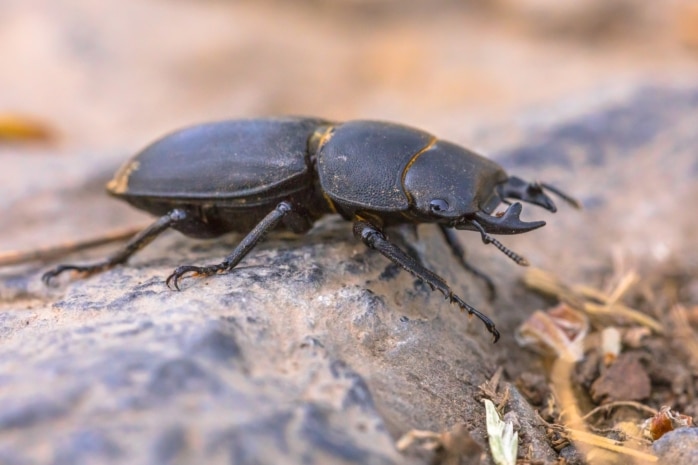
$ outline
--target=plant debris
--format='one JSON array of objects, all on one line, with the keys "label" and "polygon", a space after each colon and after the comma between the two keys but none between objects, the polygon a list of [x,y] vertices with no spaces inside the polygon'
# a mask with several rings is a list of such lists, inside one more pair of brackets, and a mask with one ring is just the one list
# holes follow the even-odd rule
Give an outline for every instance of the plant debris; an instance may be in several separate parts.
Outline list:
[{"label": "plant debris", "polygon": [[4,141],[41,142],[48,142],[55,139],[55,132],[47,124],[32,117],[11,113],[0,114],[0,142]]},{"label": "plant debris", "polygon": [[635,273],[629,273],[623,276],[615,288],[607,293],[598,290],[585,285],[567,286],[551,274],[539,269],[531,268],[524,276],[524,284],[535,290],[555,297],[577,310],[584,312],[591,318],[598,320],[606,318],[625,320],[646,327],[659,334],[664,333],[664,327],[660,322],[645,314],[629,307],[619,302],[620,299],[639,278]]},{"label": "plant debris", "polygon": [[654,441],[660,438],[665,434],[678,428],[693,426],[693,421],[691,417],[672,411],[669,406],[664,406],[652,417],[646,420],[643,425],[643,433]]},{"label": "plant debris", "polygon": [[623,353],[606,369],[602,373],[594,382],[591,387],[590,393],[593,400],[598,404],[626,400],[637,401],[649,398],[651,387],[651,382],[649,376],[639,360],[639,355],[636,353]]},{"label": "plant debris", "polygon": [[[517,330],[517,343],[548,356],[550,369],[547,375],[551,392],[546,403],[541,402],[541,382],[522,384],[531,388],[521,390],[540,410],[541,419],[546,425],[551,445],[565,457],[573,457],[572,462],[595,464],[616,463],[651,463],[660,460],[652,451],[651,443],[674,429],[693,426],[693,418],[681,409],[697,410],[695,389],[698,384],[698,338],[690,320],[696,309],[678,304],[676,284],[664,282],[642,282],[638,273],[631,272],[620,275],[614,285],[603,291],[586,285],[568,285],[549,273],[534,269],[526,274],[524,281],[528,287],[557,299],[561,302],[550,309],[535,311]],[[578,452],[576,456],[568,452],[572,444]],[[642,292],[630,293],[641,284]]]},{"label": "plant debris", "polygon": [[434,453],[434,458],[432,462],[444,465],[458,465],[463,459],[466,463],[475,465],[481,462],[483,454],[483,449],[472,437],[465,424],[460,423],[453,426],[450,430],[438,433],[430,431],[418,430],[410,430],[397,441],[396,446],[398,451],[404,452],[414,446]]},{"label": "plant debris", "polygon": [[542,352],[547,351],[559,357],[564,357],[573,361],[581,360],[583,356],[583,342],[587,334],[589,325],[587,318],[584,314],[571,308],[565,304],[561,304],[545,312],[537,311],[521,325],[516,333],[517,342],[523,347],[530,347]]},{"label": "plant debris", "polygon": [[494,462],[498,465],[515,465],[516,463],[518,448],[518,433],[514,432],[512,422],[508,422],[502,421],[497,410],[494,405],[489,399],[485,399],[487,430],[490,449]]}]

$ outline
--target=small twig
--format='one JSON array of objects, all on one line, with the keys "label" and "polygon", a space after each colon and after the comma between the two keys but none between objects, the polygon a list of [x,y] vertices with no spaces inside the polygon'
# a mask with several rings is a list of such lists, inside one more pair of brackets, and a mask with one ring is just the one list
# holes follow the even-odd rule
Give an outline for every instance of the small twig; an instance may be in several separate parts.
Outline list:
[{"label": "small twig", "polygon": [[98,237],[95,237],[81,241],[67,242],[62,244],[25,251],[12,251],[0,252],[0,267],[21,264],[33,261],[47,261],[53,259],[75,252],[103,245],[128,239],[146,227],[144,226],[140,226],[123,229],[115,230]]},{"label": "small twig", "polygon": [[500,397],[497,393],[500,380],[503,373],[503,368],[501,365],[490,378],[479,386],[480,390],[485,397],[492,399],[499,403],[498,401]]},{"label": "small twig", "polygon": [[396,442],[396,450],[403,452],[418,440],[428,440],[424,446],[427,450],[432,450],[439,446],[442,435],[443,434],[430,431],[412,429],[405,434]]},{"label": "small twig", "polygon": [[586,444],[626,455],[641,459],[650,462],[658,462],[658,457],[657,456],[632,448],[620,445],[615,441],[589,432],[566,428],[566,431],[572,440],[581,443]]},{"label": "small twig", "polygon": [[549,273],[537,268],[531,268],[524,273],[523,280],[525,285],[537,291],[554,297],[576,309],[582,309],[584,301],[574,290],[566,285]]},{"label": "small twig", "polygon": [[540,292],[551,295],[572,307],[585,312],[590,315],[614,317],[621,317],[640,324],[649,328],[659,334],[663,334],[664,328],[658,321],[645,314],[617,302],[636,282],[638,278],[636,274],[631,272],[623,276],[618,284],[609,294],[584,286],[567,286],[551,274],[539,269],[530,269],[524,276],[524,283],[529,287]]},{"label": "small twig", "polygon": [[689,322],[687,311],[685,307],[677,304],[672,307],[668,314],[668,319],[673,329],[675,346],[689,357],[689,364],[693,370],[698,370],[698,342],[696,339],[696,334],[693,330]]},{"label": "small twig", "polygon": [[595,415],[600,412],[611,410],[617,407],[632,407],[650,414],[655,416],[658,412],[657,410],[642,404],[638,402],[632,401],[616,401],[607,404],[601,405],[593,409],[583,416],[581,420],[587,421],[591,417]]},{"label": "small twig", "polygon": [[624,318],[649,328],[659,334],[664,334],[664,327],[659,322],[645,314],[626,306],[620,304],[600,305],[589,303],[585,303],[584,307],[584,311],[591,315],[595,315]]},{"label": "small twig", "polygon": [[608,303],[612,304],[618,301],[639,281],[639,277],[636,273],[631,271],[622,276],[620,280],[616,286],[609,294],[608,299]]}]

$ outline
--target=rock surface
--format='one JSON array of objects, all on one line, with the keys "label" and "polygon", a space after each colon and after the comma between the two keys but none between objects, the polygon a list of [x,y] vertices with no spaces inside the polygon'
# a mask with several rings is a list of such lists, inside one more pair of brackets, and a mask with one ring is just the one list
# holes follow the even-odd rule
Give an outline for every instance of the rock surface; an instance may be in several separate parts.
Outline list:
[{"label": "rock surface", "polygon": [[677,465],[690,465],[698,462],[698,428],[694,427],[680,428],[666,434],[654,443],[653,448],[655,452],[659,457],[659,463],[669,463]]},{"label": "rock surface", "polygon": [[[186,279],[180,293],[167,290],[162,281],[176,265],[214,262],[229,252],[239,237],[202,243],[169,233],[121,267],[84,280],[62,280],[59,286],[45,290],[38,279],[45,267],[36,264],[0,270],[0,385],[0,464],[161,463],[426,463],[424,457],[402,456],[394,449],[395,438],[412,428],[441,431],[463,422],[486,451],[484,412],[478,387],[502,364],[510,380],[535,361],[515,346],[511,331],[542,302],[516,282],[521,270],[473,235],[463,234],[471,261],[495,278],[501,295],[489,304],[482,284],[461,270],[433,227],[421,227],[419,241],[402,231],[392,235],[401,246],[411,245],[427,266],[444,276],[465,299],[494,318],[504,338],[494,347],[479,321],[468,319],[425,286],[352,239],[350,224],[328,217],[306,236],[275,235],[258,247],[233,273],[204,279]],[[529,205],[524,216],[550,222],[542,231],[505,239],[506,244],[536,264],[567,278],[597,278],[608,269],[613,248],[656,267],[671,261],[682,268],[695,269],[697,221],[686,209],[698,202],[698,163],[695,156],[698,121],[698,89],[648,89],[636,91],[624,101],[586,108],[584,112],[545,127],[504,135],[496,157],[516,175],[550,181],[579,197],[587,208],[579,214],[563,206],[554,217]],[[30,226],[32,216],[50,210],[55,224],[46,225],[45,234],[62,238],[66,227],[79,231],[104,217],[103,227],[144,218],[102,195],[94,173],[108,173],[108,167],[81,168],[83,186],[73,187],[56,178],[50,192],[54,208],[46,207],[46,193],[26,193],[12,204],[20,221],[11,231]],[[510,405],[522,426],[522,445],[534,444],[533,458],[550,463],[555,457],[531,409],[517,393]],[[59,221],[70,209],[87,215],[79,226]],[[101,257],[109,248],[71,257],[69,261]],[[36,167],[26,163],[26,177]]]}]

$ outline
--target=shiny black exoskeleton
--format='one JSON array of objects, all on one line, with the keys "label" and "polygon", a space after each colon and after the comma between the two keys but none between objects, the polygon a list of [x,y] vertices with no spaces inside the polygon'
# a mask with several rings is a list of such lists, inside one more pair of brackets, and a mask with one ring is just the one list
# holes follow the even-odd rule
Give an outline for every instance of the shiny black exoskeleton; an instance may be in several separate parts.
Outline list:
[{"label": "shiny black exoskeleton", "polygon": [[313,118],[270,118],[226,121],[195,126],[172,133],[149,146],[127,163],[107,186],[109,193],[159,217],[153,224],[138,234],[121,250],[104,260],[90,265],[61,265],[43,275],[45,283],[68,269],[90,274],[122,263],[166,229],[173,228],[191,237],[209,238],[233,231],[247,233],[234,251],[220,263],[207,266],[179,266],[165,281],[179,290],[179,281],[186,274],[204,276],[231,271],[269,231],[282,225],[299,234],[309,230],[317,218],[335,212],[353,223],[355,237],[442,293],[459,307],[482,320],[497,341],[499,334],[491,320],[457,296],[445,281],[388,240],[383,228],[403,224],[436,223],[463,266],[492,285],[488,278],[468,264],[453,228],[479,231],[484,242],[493,244],[516,262],[525,266],[525,259],[506,248],[489,234],[518,234],[544,226],[544,221],[526,222],[520,221],[521,203],[513,203],[503,214],[492,215],[499,204],[514,199],[530,202],[554,212],[556,208],[543,189],[553,192],[576,206],[576,201],[546,184],[530,183],[508,176],[499,165],[468,150],[419,130],[392,123],[369,121],[338,123]]}]

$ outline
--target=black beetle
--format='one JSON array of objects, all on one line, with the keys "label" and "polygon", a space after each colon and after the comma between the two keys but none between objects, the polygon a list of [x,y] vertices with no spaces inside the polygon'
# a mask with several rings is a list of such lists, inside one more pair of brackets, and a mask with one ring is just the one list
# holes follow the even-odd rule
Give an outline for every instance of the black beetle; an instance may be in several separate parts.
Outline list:
[{"label": "black beetle", "polygon": [[307,232],[319,217],[335,212],[354,223],[353,232],[357,238],[444,295],[462,309],[478,317],[497,341],[499,334],[491,320],[457,296],[444,280],[388,240],[383,228],[402,224],[437,223],[451,249],[465,268],[490,282],[485,276],[465,261],[464,252],[452,228],[478,231],[485,243],[491,243],[519,264],[526,265],[525,259],[506,248],[489,234],[519,234],[544,226],[544,221],[526,222],[520,221],[521,203],[512,203],[503,214],[491,215],[499,204],[513,198],[530,202],[554,212],[556,208],[544,188],[577,206],[575,200],[546,184],[525,182],[518,178],[508,176],[498,164],[466,149],[416,129],[388,122],[360,121],[336,123],[320,119],[291,117],[224,121],[200,125],[173,132],[149,146],[122,167],[106,187],[109,193],[161,218],[131,239],[126,246],[108,258],[90,265],[61,265],[45,273],[42,278],[48,284],[52,278],[69,269],[88,274],[104,270],[124,262],[170,226],[191,237],[209,238],[233,231],[247,233],[235,250],[220,263],[207,266],[179,266],[165,281],[179,290],[179,280],[186,274],[204,276],[231,271],[270,230],[282,225],[297,233]]}]

